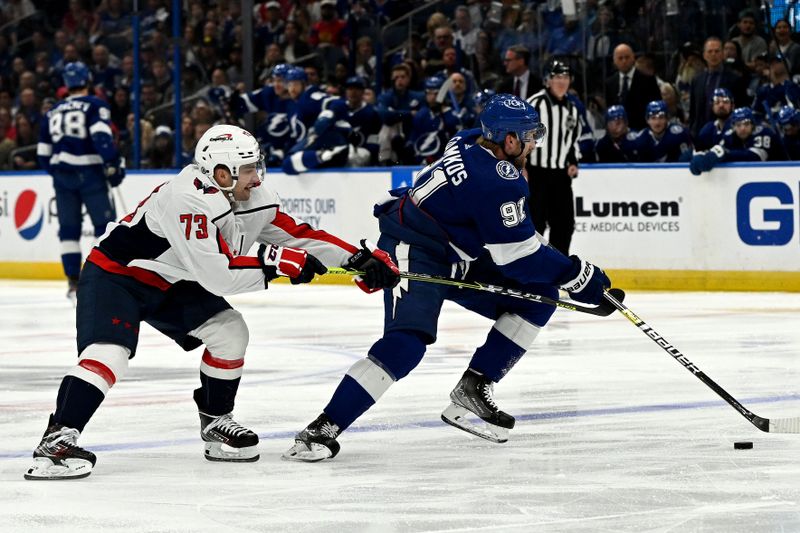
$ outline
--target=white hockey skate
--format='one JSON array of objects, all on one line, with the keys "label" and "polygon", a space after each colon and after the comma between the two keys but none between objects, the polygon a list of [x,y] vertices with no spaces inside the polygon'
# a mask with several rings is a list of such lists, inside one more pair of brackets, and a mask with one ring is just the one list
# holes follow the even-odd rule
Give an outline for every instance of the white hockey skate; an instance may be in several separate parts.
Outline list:
[{"label": "white hockey skate", "polygon": [[335,457],[340,450],[340,446],[336,439],[339,433],[339,428],[323,413],[296,436],[294,445],[288,450],[282,454],[282,459],[306,462],[316,462]]},{"label": "white hockey skate", "polygon": [[232,419],[232,413],[218,416],[210,415],[200,412],[201,428],[201,437],[205,444],[205,458],[210,461],[239,462],[256,462],[260,457],[258,450],[258,436],[252,431],[242,426]]},{"label": "white hockey skate", "polygon": [[53,418],[51,414],[48,426],[40,443],[33,453],[34,463],[23,476],[28,480],[55,480],[78,479],[89,476],[96,462],[96,457],[93,453],[78,447],[76,443],[80,433],[77,429],[69,428],[53,422]]},{"label": "white hockey skate", "polygon": [[[493,398],[493,387],[494,383],[474,370],[468,369],[450,394],[451,404],[443,412],[441,417],[444,422],[459,429],[493,442],[500,443],[508,442],[509,430],[513,428],[515,423],[513,416],[499,410]],[[478,421],[473,421],[471,415],[477,417]]]}]

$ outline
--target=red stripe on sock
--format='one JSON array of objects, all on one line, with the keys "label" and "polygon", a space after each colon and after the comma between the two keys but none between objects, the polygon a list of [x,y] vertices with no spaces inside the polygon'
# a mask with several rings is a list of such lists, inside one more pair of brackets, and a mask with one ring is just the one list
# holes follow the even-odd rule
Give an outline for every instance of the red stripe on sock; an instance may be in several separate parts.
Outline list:
[{"label": "red stripe on sock", "polygon": [[98,375],[106,381],[109,387],[113,386],[116,382],[116,378],[112,370],[101,362],[90,359],[81,359],[77,365],[80,366]]},{"label": "red stripe on sock", "polygon": [[226,370],[239,368],[243,366],[244,362],[243,358],[232,360],[223,359],[212,356],[208,350],[205,350],[202,357],[203,362],[212,367]]}]

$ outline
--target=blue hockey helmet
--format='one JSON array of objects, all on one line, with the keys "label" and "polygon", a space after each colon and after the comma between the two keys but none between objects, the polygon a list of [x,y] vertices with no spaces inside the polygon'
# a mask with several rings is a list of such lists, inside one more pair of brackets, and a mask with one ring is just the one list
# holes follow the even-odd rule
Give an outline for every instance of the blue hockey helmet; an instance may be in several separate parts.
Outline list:
[{"label": "blue hockey helmet", "polygon": [[712,102],[718,99],[726,99],[733,103],[733,98],[732,94],[728,89],[719,87],[721,88],[714,89],[712,97]]},{"label": "blue hockey helmet", "polygon": [[731,120],[732,124],[736,125],[740,122],[748,121],[755,125],[755,118],[752,109],[749,107],[741,107],[734,110],[731,116]]},{"label": "blue hockey helmet", "polygon": [[608,122],[619,119],[628,120],[627,113],[625,109],[622,105],[613,105],[608,108],[605,115],[605,121]]},{"label": "blue hockey helmet", "polygon": [[366,89],[367,85],[366,81],[363,77],[359,76],[352,76],[347,78],[344,84],[344,88],[351,88]]},{"label": "blue hockey helmet", "polygon": [[496,143],[502,144],[507,134],[513,133],[523,142],[535,141],[539,146],[547,134],[546,127],[540,121],[539,113],[526,101],[508,94],[499,94],[492,97],[487,103],[479,118],[483,137]]},{"label": "blue hockey helmet", "polygon": [[65,67],[62,75],[65,84],[68,89],[70,89],[87,86],[90,79],[90,72],[87,66],[82,62],[78,61],[69,63]]},{"label": "blue hockey helmet", "polygon": [[307,82],[308,78],[305,70],[301,67],[295,66],[291,66],[286,73],[284,77],[285,81],[300,81]]},{"label": "blue hockey helmet", "polygon": [[292,68],[292,65],[284,63],[280,63],[282,64],[275,65],[272,69],[271,73],[271,77],[276,78],[285,79],[287,72]]},{"label": "blue hockey helmet", "polygon": [[443,85],[445,80],[440,76],[436,75],[425,78],[424,85],[424,90],[439,90]]},{"label": "blue hockey helmet", "polygon": [[475,104],[481,106],[485,106],[488,101],[497,93],[492,89],[484,89],[474,93],[473,100]]},{"label": "blue hockey helmet", "polygon": [[800,125],[800,112],[796,109],[792,107],[787,105],[782,107],[779,112],[777,116],[777,121],[781,126],[794,125]]},{"label": "blue hockey helmet", "polygon": [[668,113],[668,108],[666,102],[663,100],[655,100],[647,104],[645,115],[645,118],[648,119],[652,117],[662,115],[666,117]]}]

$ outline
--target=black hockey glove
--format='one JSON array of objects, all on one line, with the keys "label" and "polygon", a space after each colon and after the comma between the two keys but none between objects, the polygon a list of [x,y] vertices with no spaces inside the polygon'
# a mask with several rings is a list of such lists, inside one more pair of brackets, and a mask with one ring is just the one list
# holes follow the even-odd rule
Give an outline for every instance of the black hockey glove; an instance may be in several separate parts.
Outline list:
[{"label": "black hockey glove", "polygon": [[611,282],[605,273],[598,267],[592,264],[582,260],[573,254],[570,258],[573,262],[573,266],[566,278],[562,283],[560,287],[568,292],[571,298],[576,301],[596,305],[601,304],[604,300],[603,294],[605,289],[611,287]]},{"label": "black hockey glove", "polygon": [[116,164],[109,164],[106,168],[106,178],[108,182],[111,187],[116,187],[120,185],[123,180],[125,176],[125,162],[124,158],[120,158],[119,163],[115,165]]},{"label": "black hockey glove", "polygon": [[268,282],[280,276],[289,277],[292,284],[308,283],[313,280],[316,274],[325,274],[328,270],[318,259],[301,249],[271,245],[260,244],[257,254]]},{"label": "black hockey glove", "polygon": [[400,280],[398,268],[387,252],[377,248],[364,238],[360,242],[362,248],[349,258],[346,264],[346,268],[365,272],[354,279],[358,287],[365,292],[372,293],[382,289],[390,289],[396,286]]}]

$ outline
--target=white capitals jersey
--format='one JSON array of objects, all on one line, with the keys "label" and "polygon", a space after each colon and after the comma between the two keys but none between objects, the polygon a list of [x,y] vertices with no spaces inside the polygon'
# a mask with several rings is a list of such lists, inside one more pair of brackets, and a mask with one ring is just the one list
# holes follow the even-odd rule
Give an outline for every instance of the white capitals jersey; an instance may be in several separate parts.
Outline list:
[{"label": "white capitals jersey", "polygon": [[211,178],[204,175],[196,165],[188,165],[173,179],[159,186],[131,213],[118,222],[110,224],[87,260],[110,272],[130,276],[144,283],[164,289],[181,280],[195,281],[214,294],[222,296],[265,289],[266,280],[257,257],[242,255],[256,243],[274,244],[305,249],[327,266],[343,266],[358,248],[323,231],[315,229],[280,211],[280,201],[277,194],[261,186],[252,188],[250,201],[231,203]]}]

